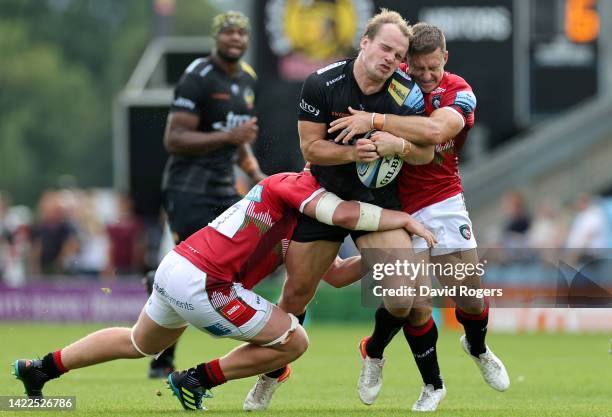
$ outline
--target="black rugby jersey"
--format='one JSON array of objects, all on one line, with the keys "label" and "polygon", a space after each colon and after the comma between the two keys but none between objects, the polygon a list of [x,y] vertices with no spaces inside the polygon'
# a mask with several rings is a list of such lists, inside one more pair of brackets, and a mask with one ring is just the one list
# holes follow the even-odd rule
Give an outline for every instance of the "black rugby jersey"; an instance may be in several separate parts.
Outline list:
[{"label": "black rugby jersey", "polygon": [[[353,75],[354,58],[333,63],[313,73],[305,80],[300,98],[298,116],[299,120],[321,123],[325,123],[327,129],[333,120],[349,115],[348,107],[369,112],[403,115],[419,115],[424,113],[424,101],[422,92],[409,76],[398,70],[389,78],[379,92],[367,96],[362,93]],[[396,182],[378,189],[371,189],[363,185],[356,174],[355,162],[341,165],[329,166],[312,165],[310,169],[321,185],[346,200],[358,200],[376,203],[385,207],[396,206]],[[331,141],[341,132],[335,132],[326,138]]]},{"label": "black rugby jersey", "polygon": [[[243,123],[253,116],[255,95],[254,91],[256,74],[247,63],[241,63],[241,69],[231,77],[210,58],[199,58],[189,65],[176,86],[173,102],[170,111],[186,111],[201,117],[198,129],[203,132],[220,131],[228,131]],[[199,156],[171,154],[166,164],[162,182],[162,189],[166,189],[203,194],[214,199],[219,198],[238,197],[234,186],[234,165],[237,161],[237,145],[225,145],[216,150]]]}]

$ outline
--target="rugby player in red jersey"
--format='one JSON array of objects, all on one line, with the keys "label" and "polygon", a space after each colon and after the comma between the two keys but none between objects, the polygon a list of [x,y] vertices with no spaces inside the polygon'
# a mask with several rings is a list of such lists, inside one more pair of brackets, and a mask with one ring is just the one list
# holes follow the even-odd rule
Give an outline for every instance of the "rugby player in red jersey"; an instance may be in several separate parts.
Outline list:
[{"label": "rugby player in red jersey", "polygon": [[432,245],[436,242],[434,236],[408,214],[356,201],[344,201],[322,188],[309,172],[276,174],[261,181],[241,200],[229,208],[206,227],[193,234],[165,256],[156,272],[153,292],[132,328],[107,328],[91,334],[59,350],[50,352],[40,360],[22,359],[14,362],[15,376],[23,382],[28,397],[41,397],[44,384],[70,370],[118,359],[131,359],[157,356],[180,337],[189,324],[216,337],[228,337],[247,342],[224,356],[169,375],[168,385],[185,409],[203,409],[202,399],[208,396],[209,389],[230,380],[251,376],[277,369],[298,358],[308,348],[308,338],[296,317],[283,311],[250,289],[281,265],[300,212],[321,222],[350,229],[371,231],[401,229],[420,235]]},{"label": "rugby player in red jersey", "polygon": [[[462,77],[443,70],[448,58],[444,34],[438,27],[424,23],[413,25],[413,34],[408,53],[408,67],[403,65],[422,90],[425,101],[425,114],[430,117],[385,115],[351,111],[352,115],[335,121],[330,131],[351,131],[342,138],[346,142],[356,135],[375,127],[394,134],[379,141],[373,138],[380,156],[399,153],[404,145],[397,137],[406,139],[417,145],[436,145],[436,155],[430,164],[418,166],[404,166],[399,181],[398,191],[403,210],[413,215],[437,235],[438,242],[429,255],[423,241],[417,237],[413,238],[413,248],[431,263],[476,265],[478,261],[477,245],[463,197],[463,190],[458,167],[459,153],[467,138],[468,131],[473,127],[476,99],[471,87]],[[376,312],[374,333],[361,341],[360,348],[363,364],[358,386],[360,398],[366,404],[373,404],[382,386],[383,350],[402,327],[424,382],[422,394],[413,407],[413,411],[434,411],[446,392],[440,373],[435,349],[438,333],[429,307],[414,306],[407,321],[382,307]],[[505,391],[509,386],[509,378],[503,364],[485,344],[489,310],[485,301],[473,297],[455,298],[457,319],[463,326],[466,334],[459,339],[463,350],[474,359],[487,383],[497,391]],[[453,276],[436,276],[441,285],[480,287],[480,278],[473,274],[460,282]]]}]

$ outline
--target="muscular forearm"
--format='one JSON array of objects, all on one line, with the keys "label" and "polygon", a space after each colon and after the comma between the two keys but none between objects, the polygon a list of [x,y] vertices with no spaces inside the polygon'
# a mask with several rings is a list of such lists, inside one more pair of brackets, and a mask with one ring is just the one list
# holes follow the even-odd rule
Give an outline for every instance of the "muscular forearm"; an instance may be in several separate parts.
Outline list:
[{"label": "muscular forearm", "polygon": [[405,146],[410,148],[409,152],[405,155],[402,155],[402,157],[406,163],[413,165],[424,165],[430,163],[434,157],[435,145],[421,145],[411,142]]},{"label": "muscular forearm", "polygon": [[[359,224],[360,217],[362,217],[362,210],[359,202],[353,201],[343,201],[336,209],[333,216],[333,223],[341,227],[352,230],[370,230],[370,228],[362,228]],[[398,229],[407,226],[411,219],[410,215],[403,212],[392,210],[382,209],[378,224],[373,226],[376,231],[382,231]],[[376,206],[368,205],[372,208]]]},{"label": "muscular forearm", "polygon": [[413,144],[424,145],[435,145],[444,142],[451,138],[442,138],[442,130],[435,121],[428,117],[420,116],[400,116],[388,114],[385,116],[384,130],[397,136],[409,139]]},{"label": "muscular forearm", "polygon": [[168,133],[165,143],[167,151],[170,153],[195,156],[208,153],[218,149],[230,142],[230,133],[221,131],[215,132],[201,132],[183,129],[175,129]]},{"label": "muscular forearm", "polygon": [[362,268],[360,256],[354,256],[346,259],[342,259],[338,257],[330,267],[323,277],[323,280],[335,288],[341,288],[349,285],[361,279],[361,270]]},{"label": "muscular forearm", "polygon": [[324,140],[317,140],[305,146],[302,146],[302,152],[306,161],[316,165],[336,165],[354,162],[354,146],[350,145],[348,146],[340,145],[330,141]]}]

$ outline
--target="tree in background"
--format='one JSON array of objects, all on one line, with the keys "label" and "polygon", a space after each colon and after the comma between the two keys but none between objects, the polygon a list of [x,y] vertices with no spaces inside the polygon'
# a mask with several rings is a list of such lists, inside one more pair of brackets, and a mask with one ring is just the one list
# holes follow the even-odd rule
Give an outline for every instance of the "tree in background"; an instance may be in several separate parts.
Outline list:
[{"label": "tree in background", "polygon": [[[111,186],[112,100],[126,82],[151,37],[152,3],[147,1],[99,0],[3,0],[0,15],[0,50],[3,54],[0,71],[0,189],[7,190],[16,203],[33,204],[42,190],[59,185],[59,178],[68,176],[74,178],[78,186]],[[205,0],[182,0],[174,5],[172,35],[206,35],[215,11]]]}]

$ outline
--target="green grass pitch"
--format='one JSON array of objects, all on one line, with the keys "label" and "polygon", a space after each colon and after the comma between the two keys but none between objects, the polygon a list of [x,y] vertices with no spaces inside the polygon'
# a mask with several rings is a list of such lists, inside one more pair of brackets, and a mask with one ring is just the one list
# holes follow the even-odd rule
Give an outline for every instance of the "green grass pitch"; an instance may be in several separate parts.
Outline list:
[{"label": "green grass pitch", "polygon": [[[498,393],[486,386],[472,361],[462,351],[458,343],[459,333],[441,330],[438,353],[448,392],[435,416],[612,416],[612,357],[609,353],[609,335],[491,334],[487,340],[507,366],[511,379],[510,391]],[[289,416],[406,416],[419,393],[420,379],[403,337],[398,335],[387,350],[383,389],[376,403],[368,408],[359,402],[356,391],[356,383],[360,366],[356,346],[361,336],[370,333],[369,325],[323,325],[312,324],[307,327],[311,343],[309,351],[293,365],[293,375],[277,392],[268,411],[260,415]],[[68,416],[128,416],[185,415],[179,404],[164,387],[162,381],[146,379],[147,359],[117,361],[71,372],[58,380],[52,381],[45,387],[45,395],[76,395],[78,410],[70,412],[44,412],[45,416],[61,414]],[[23,395],[23,387],[10,373],[9,365],[17,358],[35,357],[62,346],[102,326],[96,325],[60,325],[5,323],[0,325],[1,344],[0,355],[5,371],[0,373],[0,395]],[[214,339],[189,328],[178,347],[178,366],[185,368],[220,355],[237,345],[235,341]],[[213,390],[215,398],[205,402],[211,414],[228,416],[243,415],[242,402],[255,378],[233,381]],[[39,412],[18,412],[18,416],[43,415]],[[162,391],[162,396],[155,395],[158,389]]]}]

